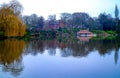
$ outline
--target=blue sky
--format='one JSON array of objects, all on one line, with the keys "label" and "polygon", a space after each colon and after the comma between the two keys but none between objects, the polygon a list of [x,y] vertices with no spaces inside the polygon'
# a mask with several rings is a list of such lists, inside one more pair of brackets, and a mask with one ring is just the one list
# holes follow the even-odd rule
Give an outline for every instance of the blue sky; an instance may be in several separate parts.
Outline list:
[{"label": "blue sky", "polygon": [[[71,13],[76,12],[85,12],[89,14],[90,16],[94,17],[99,15],[99,14],[104,12],[112,14],[113,17],[114,15],[114,11],[116,3],[117,4],[120,11],[119,4],[120,4],[120,0],[33,0],[35,1],[31,0],[18,0],[23,6],[24,8],[23,15],[30,15],[34,13],[35,13],[39,16],[44,16],[46,19],[48,15],[55,14],[56,14],[58,17],[60,13],[65,12]],[[4,2],[8,2],[11,0],[0,0],[0,4],[2,4]]]}]

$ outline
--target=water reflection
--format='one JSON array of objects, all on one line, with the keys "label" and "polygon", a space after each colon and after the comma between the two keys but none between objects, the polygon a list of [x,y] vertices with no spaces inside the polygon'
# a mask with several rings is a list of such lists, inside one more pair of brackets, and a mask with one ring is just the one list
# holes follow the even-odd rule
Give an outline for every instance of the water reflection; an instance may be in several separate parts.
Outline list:
[{"label": "water reflection", "polygon": [[22,59],[22,54],[24,51],[25,46],[26,48],[25,43],[23,40],[9,39],[7,39],[1,42],[0,43],[0,64],[2,64],[2,67],[3,71],[8,72],[10,72],[15,76],[19,75],[22,70],[23,70]]},{"label": "water reflection", "polygon": [[81,41],[86,42],[90,40],[91,38],[92,40],[92,36],[88,36],[78,37],[80,36],[76,37]]},{"label": "water reflection", "polygon": [[27,49],[26,54],[30,54],[29,53],[33,55],[37,55],[38,53],[43,54],[45,51],[46,49],[49,55],[56,55],[57,51],[56,53],[56,49],[59,49],[60,53],[61,56],[64,57],[72,56],[75,57],[84,57],[88,55],[90,53],[96,51],[98,51],[101,56],[106,54],[110,54],[111,52],[115,52],[114,61],[115,59],[115,64],[117,64],[118,57],[119,47],[118,41],[114,39],[115,40],[97,40],[81,41],[82,40],[74,41],[68,40],[65,42],[59,41],[55,39],[53,40],[48,40],[44,41],[38,40],[30,41],[28,47],[27,45]]},{"label": "water reflection", "polygon": [[109,53],[114,52],[114,56],[113,60],[115,61],[115,64],[117,64],[118,58],[120,56],[118,56],[120,44],[119,38],[111,40],[94,40],[90,39],[89,41],[77,40],[70,40],[70,39],[66,41],[57,39],[49,40],[40,40],[26,41],[26,42],[22,40],[10,39],[5,40],[1,42],[0,43],[0,65],[2,65],[2,70],[6,72],[11,72],[14,76],[18,76],[23,70],[24,67],[22,61],[22,57],[26,55],[30,54],[35,56],[39,54],[44,54],[46,51],[49,55],[54,56],[57,54],[58,50],[59,50],[61,58],[62,57],[67,57],[71,56],[77,58],[75,57],[79,58],[88,56],[89,54],[93,52],[97,52],[102,56],[107,54],[111,54]]}]

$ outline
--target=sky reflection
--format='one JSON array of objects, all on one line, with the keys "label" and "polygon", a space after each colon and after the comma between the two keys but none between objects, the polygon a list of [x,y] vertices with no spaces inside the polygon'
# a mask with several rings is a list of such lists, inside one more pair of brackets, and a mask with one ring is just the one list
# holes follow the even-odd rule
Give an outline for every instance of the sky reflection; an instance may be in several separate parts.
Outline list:
[{"label": "sky reflection", "polygon": [[[119,61],[120,51],[119,46],[116,41],[117,40],[107,40],[101,41],[103,40],[97,40],[95,41],[89,40],[89,42],[86,42],[82,43],[78,41],[79,42],[68,42],[64,43],[64,44],[55,40],[45,41],[33,41],[27,42],[15,40],[7,41],[8,42],[7,44],[5,39],[5,43],[4,41],[0,43],[2,46],[3,47],[7,46],[7,48],[11,48],[9,47],[15,48],[15,46],[10,44],[14,44],[19,43],[20,47],[21,45],[20,51],[18,51],[18,54],[12,54],[12,56],[13,58],[14,56],[15,60],[11,60],[14,62],[10,63],[10,64],[5,61],[4,62],[1,60],[6,58],[0,58],[0,78],[24,78],[48,78],[119,78],[120,76],[119,74],[120,70],[120,59]],[[2,48],[0,48],[0,56],[5,54],[1,51],[5,51],[7,50],[2,50]],[[22,68],[22,70],[18,73],[20,73],[18,76],[16,71],[18,71]],[[9,53],[10,55],[13,49],[10,49]],[[19,57],[20,57],[18,61],[15,59]],[[10,56],[6,56],[10,58],[11,56]],[[14,75],[13,72],[16,72]],[[98,44],[99,42],[99,45],[95,45]],[[7,59],[8,61],[10,60],[8,59]],[[6,70],[3,69],[6,68]],[[9,46],[6,45],[8,45],[9,43]],[[7,63],[7,68],[6,66]]]}]

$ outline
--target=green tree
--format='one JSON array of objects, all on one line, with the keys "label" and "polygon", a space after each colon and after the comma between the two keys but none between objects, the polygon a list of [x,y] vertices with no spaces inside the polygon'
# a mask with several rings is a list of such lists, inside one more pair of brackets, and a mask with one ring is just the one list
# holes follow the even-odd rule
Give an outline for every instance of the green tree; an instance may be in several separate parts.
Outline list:
[{"label": "green tree", "polygon": [[114,20],[110,14],[102,13],[101,13],[98,18],[99,21],[101,25],[101,28],[104,30],[115,30],[115,24]]}]

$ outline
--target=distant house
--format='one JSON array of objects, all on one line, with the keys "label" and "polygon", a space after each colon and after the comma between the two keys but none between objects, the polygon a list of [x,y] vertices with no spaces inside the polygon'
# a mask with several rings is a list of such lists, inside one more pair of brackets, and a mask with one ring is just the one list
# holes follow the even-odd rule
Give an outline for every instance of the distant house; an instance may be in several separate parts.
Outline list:
[{"label": "distant house", "polygon": [[94,34],[88,30],[80,30],[77,34],[77,36],[94,36]]}]

